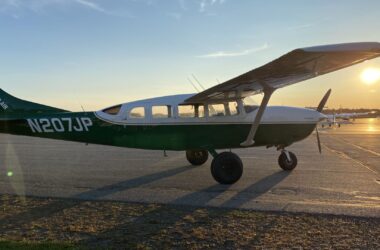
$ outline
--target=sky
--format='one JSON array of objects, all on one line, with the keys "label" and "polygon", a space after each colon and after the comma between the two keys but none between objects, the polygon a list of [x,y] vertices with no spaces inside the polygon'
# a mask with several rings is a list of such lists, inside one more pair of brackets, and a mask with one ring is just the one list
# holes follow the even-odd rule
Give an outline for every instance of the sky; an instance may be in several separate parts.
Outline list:
[{"label": "sky", "polygon": [[[380,0],[339,0],[333,1],[318,0],[314,1],[294,0],[285,1],[275,0],[258,1],[252,0],[0,0],[0,88],[20,98],[71,110],[97,110],[115,104],[158,96],[196,92],[188,80],[193,74],[206,89],[262,65],[294,49],[325,44],[368,41],[380,42]],[[277,90],[271,100],[270,105],[304,106],[315,106],[330,87],[333,91],[328,108],[380,108],[380,80],[368,85],[361,80],[360,75],[367,68],[380,69],[380,58],[356,66]]]}]

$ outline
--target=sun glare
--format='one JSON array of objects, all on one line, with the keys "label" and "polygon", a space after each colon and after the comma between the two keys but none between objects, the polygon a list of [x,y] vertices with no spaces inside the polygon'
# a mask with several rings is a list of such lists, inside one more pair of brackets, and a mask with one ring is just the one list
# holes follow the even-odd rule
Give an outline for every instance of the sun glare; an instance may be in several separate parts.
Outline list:
[{"label": "sun glare", "polygon": [[379,69],[371,68],[367,68],[362,72],[361,77],[362,81],[367,84],[370,85],[376,82],[380,79],[380,71]]}]

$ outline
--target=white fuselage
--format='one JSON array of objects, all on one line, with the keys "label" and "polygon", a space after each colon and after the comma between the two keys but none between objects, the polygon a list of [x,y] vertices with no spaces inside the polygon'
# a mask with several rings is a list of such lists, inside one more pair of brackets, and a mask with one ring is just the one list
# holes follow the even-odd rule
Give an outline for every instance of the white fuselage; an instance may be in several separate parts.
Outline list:
[{"label": "white fuselage", "polygon": [[[222,115],[211,115],[210,104],[203,104],[205,112],[202,117],[181,117],[179,113],[179,106],[182,106],[184,101],[192,95],[176,95],[174,96],[167,96],[120,104],[119,110],[117,114],[110,114],[104,111],[108,109],[106,109],[95,112],[96,116],[101,119],[111,123],[128,125],[155,124],[171,124],[175,125],[182,124],[251,124],[254,120],[258,110],[257,108],[252,111],[247,111],[241,99],[233,101],[236,105],[237,112],[233,114],[226,112]],[[282,106],[268,106],[265,111],[260,124],[316,124],[326,116],[312,109]],[[167,106],[171,113],[165,117],[155,118],[153,113],[154,107],[162,107]],[[131,115],[136,108],[144,109],[144,116],[136,118]],[[222,101],[219,103],[227,103]]]}]

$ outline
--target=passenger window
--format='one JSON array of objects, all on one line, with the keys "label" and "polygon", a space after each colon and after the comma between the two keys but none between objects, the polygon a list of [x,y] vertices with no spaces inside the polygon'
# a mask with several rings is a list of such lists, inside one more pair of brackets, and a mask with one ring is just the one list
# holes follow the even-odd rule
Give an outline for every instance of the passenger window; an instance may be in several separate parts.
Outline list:
[{"label": "passenger window", "polygon": [[178,116],[182,118],[194,118],[195,116],[195,109],[194,105],[179,105],[178,108]]},{"label": "passenger window", "polygon": [[103,110],[103,112],[111,115],[116,115],[118,114],[120,110],[122,105],[115,105],[117,106],[113,106],[109,108]]},{"label": "passenger window", "polygon": [[134,108],[130,111],[129,116],[131,118],[140,118],[140,119],[145,117],[145,111],[144,107],[136,107]]},{"label": "passenger window", "polygon": [[209,104],[208,106],[209,112],[209,116],[211,117],[220,116],[224,116],[226,115],[225,108],[224,104]]},{"label": "passenger window", "polygon": [[228,105],[229,114],[233,116],[236,115],[240,114],[239,113],[238,104],[237,102],[229,102]]},{"label": "passenger window", "polygon": [[172,116],[171,111],[171,106],[153,106],[152,109],[152,117],[155,118],[168,118]]}]

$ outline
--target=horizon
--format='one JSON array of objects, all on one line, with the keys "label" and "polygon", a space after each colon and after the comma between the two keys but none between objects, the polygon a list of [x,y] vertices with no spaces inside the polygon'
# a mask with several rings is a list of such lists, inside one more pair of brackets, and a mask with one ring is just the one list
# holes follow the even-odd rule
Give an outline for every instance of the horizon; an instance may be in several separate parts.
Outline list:
[{"label": "horizon", "polygon": [[[380,42],[380,23],[378,19],[379,0],[332,2],[326,0],[306,3],[299,0],[289,3],[273,1],[262,2],[221,0],[199,0],[193,1],[177,0],[162,2],[155,0],[128,1],[104,0],[2,0],[0,4],[0,31],[3,36],[0,42],[0,71],[1,83],[0,88],[18,98],[74,111],[84,110],[97,110],[120,103],[160,96],[196,92],[188,80],[194,74],[204,87],[208,88],[251,70],[279,57],[293,49],[328,44],[367,41]],[[380,72],[380,59],[375,59],[361,64],[281,89],[275,92],[269,104],[304,107],[317,105],[327,89],[331,88],[333,92],[327,105],[331,108],[380,109],[380,79],[366,82],[362,75],[370,69]]]}]

